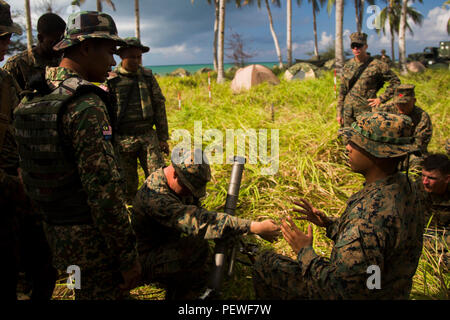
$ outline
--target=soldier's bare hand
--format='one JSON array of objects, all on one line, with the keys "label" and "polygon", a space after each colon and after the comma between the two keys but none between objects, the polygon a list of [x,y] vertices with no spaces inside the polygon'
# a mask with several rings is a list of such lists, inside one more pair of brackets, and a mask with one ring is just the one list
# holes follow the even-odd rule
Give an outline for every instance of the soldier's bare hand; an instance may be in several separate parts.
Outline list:
[{"label": "soldier's bare hand", "polygon": [[265,220],[260,222],[254,221],[251,223],[250,228],[250,232],[256,234],[257,234],[267,241],[272,242],[277,238],[280,236],[280,226],[275,223],[272,219],[267,219]]},{"label": "soldier's bare hand", "polygon": [[378,107],[381,103],[381,100],[378,98],[374,98],[372,99],[368,99],[369,103],[369,107],[370,106],[374,108]]},{"label": "soldier's bare hand", "polygon": [[308,246],[312,246],[313,240],[313,236],[312,229],[311,225],[308,225],[308,234],[303,233],[295,224],[291,217],[288,216],[287,219],[282,221],[281,230],[284,238],[289,244],[294,252],[298,254],[301,249]]},{"label": "soldier's bare hand", "polygon": [[139,282],[141,278],[141,266],[139,260],[136,260],[132,268],[126,271],[122,271],[122,276],[124,280],[124,283],[119,285],[120,289],[124,291],[128,291],[133,289],[138,286]]},{"label": "soldier's bare hand", "polygon": [[298,220],[306,220],[320,227],[327,227],[331,222],[331,221],[326,215],[326,214],[319,210],[315,208],[305,199],[301,198],[300,200],[301,202],[294,201],[293,203],[298,206],[302,208],[303,209],[294,208],[293,211],[306,215],[301,217],[295,218]]},{"label": "soldier's bare hand", "polygon": [[343,125],[343,118],[339,116],[338,115],[336,119],[338,123],[338,124]]},{"label": "soldier's bare hand", "polygon": [[169,155],[170,149],[168,143],[165,141],[160,141],[159,144],[161,151],[167,155]]}]

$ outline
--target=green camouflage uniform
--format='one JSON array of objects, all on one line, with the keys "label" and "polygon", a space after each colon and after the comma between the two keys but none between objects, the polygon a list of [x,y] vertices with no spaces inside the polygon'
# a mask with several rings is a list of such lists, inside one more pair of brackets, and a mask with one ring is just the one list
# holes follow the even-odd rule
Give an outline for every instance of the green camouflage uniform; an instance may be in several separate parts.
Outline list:
[{"label": "green camouflage uniform", "polygon": [[[169,188],[163,169],[161,168],[150,175],[138,192],[133,205],[135,212],[132,217],[132,223],[136,234],[144,282],[159,282],[170,289],[175,287],[182,292],[187,291],[193,286],[200,286],[204,284],[206,279],[209,274],[207,265],[209,253],[208,240],[245,234],[249,232],[251,221],[228,215],[224,213],[209,211],[196,204],[193,197],[186,197],[182,198]],[[174,165],[176,171],[185,186],[189,188],[195,198],[205,196],[206,184],[210,180],[209,165],[190,165],[190,158],[179,165]]]},{"label": "green camouflage uniform", "polygon": [[[423,206],[414,184],[410,186],[406,176],[401,173],[396,173],[383,179],[367,184],[358,192],[349,198],[345,212],[327,227],[327,236],[335,242],[329,259],[317,255],[311,245],[301,249],[296,260],[270,252],[265,252],[257,258],[254,274],[254,283],[257,297],[268,299],[407,299],[412,286],[412,278],[415,273],[422,248]],[[403,137],[411,137],[411,121],[406,117],[383,113],[370,113],[359,117],[356,123],[346,131],[351,141],[377,157],[390,157],[399,156],[412,151],[412,139]],[[366,271],[371,264],[379,266],[381,273],[381,289],[368,289],[366,283],[370,275]]]},{"label": "green camouflage uniform", "polygon": [[[430,117],[424,110],[417,106],[414,106],[410,114],[406,115],[410,117],[413,123],[413,132],[415,139],[414,144],[420,152],[420,156],[416,155],[410,155],[409,165],[410,169],[416,170],[420,170],[421,164],[423,157],[429,153],[427,149],[432,137],[432,125]],[[396,114],[401,114],[396,106],[397,103],[407,103],[408,100],[415,97],[414,90],[414,85],[402,84],[396,88],[393,101],[380,106],[376,111],[383,111]],[[403,166],[406,167],[406,160]]]},{"label": "green camouflage uniform", "polygon": [[[368,99],[377,98],[377,92],[383,87],[385,82],[389,82],[389,86],[386,88],[385,92],[378,97],[383,104],[393,97],[395,87],[399,85],[400,81],[396,74],[390,70],[389,66],[383,62],[377,59],[373,59],[356,81],[350,90],[349,83],[357,71],[365,63],[356,61],[353,57],[344,66],[341,72],[341,82],[337,107],[337,115],[344,119],[343,127],[349,127],[355,121],[357,116],[365,112],[370,112],[371,108],[368,103]],[[353,36],[352,42],[357,42],[366,43],[364,37],[358,37],[362,39],[358,40]]]},{"label": "green camouflage uniform", "polygon": [[36,76],[38,74],[45,75],[45,70],[46,66],[55,67],[59,65],[60,58],[56,58],[48,59],[45,57],[38,54],[35,46],[30,50],[26,50],[8,59],[3,68],[8,71],[12,75],[19,85],[22,90],[31,90],[29,83],[32,76]]},{"label": "green camouflage uniform", "polygon": [[[27,193],[34,197],[45,217],[45,230],[53,255],[53,262],[56,268],[64,272],[71,265],[79,265],[81,272],[81,289],[75,291],[77,299],[114,299],[123,297],[118,285],[123,281],[120,272],[128,270],[133,266],[137,258],[135,238],[124,202],[124,198],[118,166],[112,143],[112,131],[104,92],[99,89],[73,71],[62,67],[47,68],[46,79],[52,94],[29,101],[24,100],[15,112],[15,124],[21,157],[24,162],[22,170]],[[69,17],[64,39],[53,48],[61,50],[89,38],[103,38],[120,41],[114,21],[108,14],[94,12],[78,12]],[[40,167],[49,170],[51,165],[42,159],[50,158],[56,164],[53,171],[40,171],[43,173],[33,173]],[[57,99],[66,99],[73,96],[72,100],[67,100],[66,109],[61,109]],[[82,87],[91,88],[91,92],[77,94],[75,90]],[[36,124],[28,129],[23,123],[28,120]],[[59,118],[60,130],[55,129]],[[39,137],[44,134],[51,135],[43,139]],[[56,112],[61,117],[54,117]]]},{"label": "green camouflage uniform", "polygon": [[[129,72],[119,64],[108,80],[109,91],[116,96],[117,103],[116,108],[117,122],[117,144],[120,155],[121,168],[126,181],[127,197],[131,202],[138,189],[137,160],[138,158],[146,176],[165,165],[163,156],[160,149],[159,142],[168,141],[168,126],[165,107],[165,100],[157,81],[151,70],[141,67],[135,73]],[[131,42],[141,44],[134,38],[127,38],[127,43]],[[145,53],[147,47],[141,45]]]},{"label": "green camouflage uniform", "polygon": [[380,60],[385,63],[389,66],[391,66],[392,62],[391,58],[390,57],[386,55],[384,49],[383,51],[382,49],[381,54]]}]

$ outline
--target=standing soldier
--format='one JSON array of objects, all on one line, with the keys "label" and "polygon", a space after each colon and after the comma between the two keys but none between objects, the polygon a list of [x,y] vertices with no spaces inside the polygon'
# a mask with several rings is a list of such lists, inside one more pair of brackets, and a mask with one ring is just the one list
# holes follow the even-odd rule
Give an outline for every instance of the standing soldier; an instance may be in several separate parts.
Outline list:
[{"label": "standing soldier", "polygon": [[432,136],[432,125],[430,117],[427,112],[415,105],[416,100],[415,95],[415,86],[411,84],[401,84],[396,88],[394,97],[392,103],[388,103],[380,106],[377,110],[406,115],[412,119],[413,125],[413,130],[415,139],[414,144],[420,152],[421,156],[412,155],[410,161],[410,167],[414,169],[419,169],[423,158],[428,152],[427,148]]},{"label": "standing soldier", "polygon": [[[350,34],[352,53],[353,51],[354,58],[347,62],[342,70],[341,83],[337,107],[337,120],[340,125],[344,127],[348,127],[355,121],[357,116],[365,112],[372,111],[372,107],[376,107],[390,99],[394,94],[394,88],[400,84],[399,78],[390,70],[389,66],[380,60],[371,58],[367,53],[367,34],[358,32]],[[383,94],[377,97],[377,92],[383,87],[385,82],[389,82],[389,85]]]},{"label": "standing soldier", "polygon": [[381,55],[380,60],[385,63],[389,66],[391,66],[392,62],[389,56],[386,55],[386,50],[382,49],[381,51]]},{"label": "standing soldier", "polygon": [[[293,210],[306,215],[299,218],[326,228],[327,236],[335,242],[329,259],[317,255],[312,247],[313,239],[311,226],[308,226],[308,234],[302,233],[289,216],[281,227],[284,236],[296,254],[296,260],[270,252],[263,253],[256,261],[254,275],[254,283],[257,296],[261,298],[276,299],[408,299],[412,285],[412,279],[415,273],[422,250],[423,216],[424,207],[415,184],[410,184],[407,176],[397,170],[399,162],[409,153],[414,151],[411,120],[407,117],[386,113],[367,113],[360,116],[352,126],[344,131],[348,138],[347,150],[349,154],[349,164],[353,172],[362,174],[365,179],[364,188],[348,198],[346,211],[337,219],[330,218],[303,199],[297,203],[302,209]],[[378,280],[373,282],[367,280],[375,270]]]},{"label": "standing soldier", "polygon": [[69,266],[76,265],[80,271],[81,288],[76,291],[76,299],[121,299],[127,291],[135,286],[140,275],[140,268],[136,248],[135,237],[128,218],[117,161],[112,144],[113,134],[111,121],[114,117],[110,106],[109,95],[90,82],[105,82],[109,70],[115,63],[113,55],[116,51],[116,45],[123,41],[117,35],[117,30],[113,19],[107,14],[91,11],[74,13],[69,17],[64,37],[53,49],[63,51],[64,55],[59,67],[46,69],[48,95],[28,95],[16,109],[14,122],[21,160],[20,164],[26,191],[39,207],[44,217],[46,234],[53,253],[53,261],[56,268],[65,272]]},{"label": "standing soldier", "polygon": [[[0,68],[0,205],[2,212],[0,223],[0,250],[2,254],[2,262],[0,266],[0,273],[2,277],[2,284],[0,292],[0,299],[16,299],[16,290],[20,263],[31,283],[31,300],[45,300],[51,298],[56,279],[56,271],[51,265],[51,258],[47,242],[41,226],[36,221],[36,215],[31,206],[30,199],[26,197],[18,174],[19,162],[19,156],[16,142],[13,135],[12,120],[12,112],[18,104],[18,93],[20,89],[13,77]],[[5,1],[0,0],[0,61],[3,61],[12,33],[21,34],[21,28],[11,20],[10,7]]]},{"label": "standing soldier", "polygon": [[119,52],[122,61],[108,80],[109,91],[116,96],[117,104],[115,112],[117,117],[117,140],[121,165],[126,181],[127,199],[131,202],[135,197],[138,186],[137,163],[138,158],[146,177],[157,169],[163,167],[165,163],[161,151],[169,154],[168,137],[168,127],[165,106],[165,99],[157,82],[151,70],[142,67],[142,53],[149,52],[149,47],[143,46],[136,37],[125,38],[126,45],[120,47]]},{"label": "standing soldier", "polygon": [[32,81],[38,84],[44,79],[46,66],[54,67],[58,66],[61,58],[61,52],[53,51],[53,46],[60,41],[65,29],[65,23],[63,19],[54,13],[46,13],[39,18],[37,25],[38,35],[38,44],[30,50],[26,50],[8,59],[4,67],[15,79],[22,90],[34,91],[30,83]]}]

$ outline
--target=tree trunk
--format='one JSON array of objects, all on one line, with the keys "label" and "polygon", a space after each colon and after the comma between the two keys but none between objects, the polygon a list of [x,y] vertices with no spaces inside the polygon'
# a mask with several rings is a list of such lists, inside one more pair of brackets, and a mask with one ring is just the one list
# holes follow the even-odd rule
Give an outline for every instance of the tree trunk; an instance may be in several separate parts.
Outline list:
[{"label": "tree trunk", "polygon": [[279,67],[282,68],[283,66],[281,51],[279,45],[278,39],[273,26],[273,20],[269,4],[268,0],[265,0],[265,2],[268,14],[270,29],[274,42],[277,56],[278,58],[279,63]]},{"label": "tree trunk", "polygon": [[313,11],[313,21],[314,39],[314,55],[315,55],[318,60],[319,58],[318,45],[317,32],[316,15],[316,8],[314,0],[312,3]]},{"label": "tree trunk", "polygon": [[359,0],[359,29],[362,30],[363,19],[364,13],[365,4],[365,0]]},{"label": "tree trunk", "polygon": [[97,10],[97,11],[101,12],[102,10],[102,5],[101,0],[96,0]]},{"label": "tree trunk", "polygon": [[393,23],[391,23],[391,19],[393,10],[393,1],[395,0],[390,0],[388,10],[388,16],[390,29],[391,37],[391,48],[392,62],[395,63],[395,50],[394,46],[395,32],[393,29]]},{"label": "tree trunk", "polygon": [[359,14],[360,6],[359,8],[360,1],[358,0],[354,0],[355,12],[355,17],[357,32],[361,32],[360,16],[360,12]]},{"label": "tree trunk", "polygon": [[335,5],[336,9],[336,35],[335,33],[336,38],[335,47],[336,71],[338,75],[341,75],[341,71],[343,67],[344,63],[343,39],[343,0],[337,0]]},{"label": "tree trunk", "polygon": [[287,0],[287,44],[286,42],[287,48],[287,62],[289,68],[292,64],[292,0]]},{"label": "tree trunk", "polygon": [[217,71],[218,71],[218,51],[217,53],[218,45],[218,32],[219,12],[219,0],[214,0],[215,8],[215,13],[214,32],[213,52],[213,60],[214,70]]},{"label": "tree trunk", "polygon": [[225,14],[226,0],[219,0],[219,21],[218,44],[218,70],[217,83],[222,83],[225,81],[224,74],[224,40],[225,18]]},{"label": "tree trunk", "polygon": [[25,0],[25,6],[26,20],[27,40],[27,46],[28,50],[31,50],[32,48],[33,43],[32,30],[31,15],[30,6],[30,2],[29,0]]},{"label": "tree trunk", "polygon": [[135,14],[136,32],[136,36],[140,41],[140,19],[139,4],[139,0],[135,0]]},{"label": "tree trunk", "polygon": [[395,63],[395,48],[394,44],[395,40],[395,36],[394,29],[393,31],[391,27],[391,50],[392,58],[392,62]]},{"label": "tree trunk", "polygon": [[402,8],[400,21],[399,30],[399,55],[400,69],[402,74],[407,74],[406,59],[406,45],[405,41],[406,25],[406,19],[408,0],[403,0],[402,3]]}]

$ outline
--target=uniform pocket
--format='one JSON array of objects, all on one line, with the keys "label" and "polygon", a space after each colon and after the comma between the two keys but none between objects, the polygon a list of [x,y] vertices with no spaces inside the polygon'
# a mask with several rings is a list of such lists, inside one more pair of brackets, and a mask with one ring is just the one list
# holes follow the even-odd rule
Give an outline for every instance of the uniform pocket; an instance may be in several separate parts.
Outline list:
[{"label": "uniform pocket", "polygon": [[357,226],[353,226],[353,227],[347,229],[340,233],[339,237],[335,243],[335,247],[338,248],[343,247],[359,239],[360,239],[360,234],[359,230]]}]

